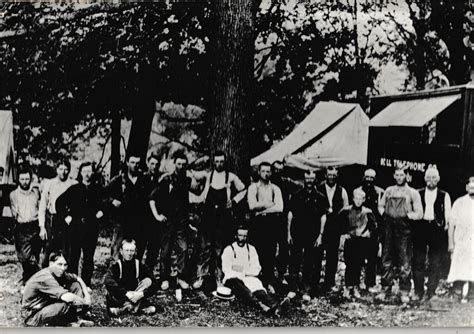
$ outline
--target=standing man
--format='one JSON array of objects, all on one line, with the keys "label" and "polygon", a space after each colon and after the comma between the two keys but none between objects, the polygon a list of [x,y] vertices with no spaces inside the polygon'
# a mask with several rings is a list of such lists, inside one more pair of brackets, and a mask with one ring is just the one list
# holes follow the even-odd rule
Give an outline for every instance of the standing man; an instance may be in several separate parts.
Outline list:
[{"label": "standing man", "polygon": [[372,292],[376,284],[377,264],[380,263],[378,253],[379,253],[380,233],[382,229],[382,217],[378,209],[379,203],[384,193],[383,189],[375,185],[376,173],[374,169],[367,169],[364,173],[362,184],[357,190],[362,190],[365,194],[364,206],[371,209],[376,221],[376,225],[369,238],[368,243],[368,248],[367,261],[365,273],[365,288]]},{"label": "standing man", "polygon": [[339,212],[338,217],[340,219],[342,233],[349,237],[345,240],[344,249],[344,260],[346,265],[345,278],[345,285],[344,296],[349,299],[352,295],[356,298],[360,298],[359,288],[360,282],[361,270],[370,251],[370,238],[376,227],[375,217],[371,209],[363,206],[366,194],[360,189],[353,190],[353,205],[344,208]]},{"label": "standing man", "polygon": [[213,163],[213,169],[206,173],[206,183],[203,194],[204,198],[204,212],[200,229],[201,239],[201,246],[198,266],[197,281],[193,284],[193,288],[198,289],[202,286],[203,278],[210,275],[216,284],[220,283],[222,279],[221,260],[221,255],[224,248],[232,242],[235,229],[234,218],[232,214],[232,207],[237,203],[237,197],[233,197],[234,193],[239,193],[245,190],[245,186],[241,180],[233,173],[226,170],[226,158],[225,153],[221,151],[214,152]]},{"label": "standing man", "polygon": [[[62,253],[51,253],[48,260],[49,266],[41,270],[32,276],[26,283],[22,298],[22,314],[24,318],[25,325],[33,327],[44,326],[57,326],[69,324],[75,327],[84,326],[92,326],[94,322],[78,318],[78,315],[86,311],[87,307],[91,305],[91,298],[89,289],[81,278],[74,274],[66,273],[67,261]],[[81,312],[79,312],[79,308],[82,308]]]},{"label": "standing man", "polygon": [[336,216],[342,208],[348,206],[349,202],[347,192],[343,187],[337,184],[338,170],[334,167],[331,166],[326,169],[326,180],[317,187],[317,190],[325,196],[327,203],[327,218],[324,231],[323,240],[323,246],[326,253],[325,276],[323,289],[327,291],[335,287],[335,278],[337,270],[339,249],[341,232],[339,221]]},{"label": "standing man", "polygon": [[272,163],[272,175],[271,182],[280,188],[284,205],[284,209],[278,227],[278,237],[277,241],[278,245],[277,271],[280,279],[283,284],[287,284],[285,277],[289,264],[288,225],[287,216],[288,218],[288,203],[290,203],[291,196],[300,188],[295,182],[288,178],[283,176],[284,166],[282,161],[277,160]]},{"label": "standing man", "polygon": [[250,185],[248,189],[247,197],[250,210],[254,217],[252,224],[251,236],[254,240],[254,244],[260,257],[262,268],[262,277],[264,282],[267,286],[270,293],[274,293],[275,276],[274,272],[275,266],[276,248],[278,236],[278,224],[280,221],[284,206],[280,188],[270,182],[271,174],[271,165],[267,162],[262,162],[259,166],[258,170],[259,174],[259,181]]},{"label": "standing man", "polygon": [[71,186],[77,183],[77,181],[70,179],[69,175],[71,167],[69,160],[61,159],[56,163],[56,177],[50,180],[44,182],[39,209],[39,216],[40,238],[45,241],[45,256],[42,264],[43,268],[48,266],[49,256],[52,252],[58,252],[60,249],[68,258],[66,231],[66,222],[57,215],[56,204],[56,199],[62,194]]},{"label": "standing man", "polygon": [[56,208],[59,216],[63,217],[67,225],[68,237],[68,268],[71,273],[78,274],[79,260],[82,252],[83,256],[81,276],[85,283],[90,286],[94,267],[94,257],[101,219],[104,214],[102,210],[103,205],[102,198],[102,190],[99,184],[94,179],[93,163],[87,160],[80,165],[77,179],[78,183],[73,185],[60,196],[56,201]]},{"label": "standing man", "polygon": [[[423,210],[420,195],[417,191],[409,186],[406,181],[406,172],[402,167],[396,167],[394,174],[396,185],[388,187],[385,192],[379,203],[379,211],[384,216],[382,250],[382,263],[383,267],[382,276],[382,292],[375,298],[384,302],[387,295],[391,293],[392,286],[394,278],[399,278],[399,285],[401,293],[401,303],[409,303],[409,294],[411,287],[412,234],[412,227],[413,221],[423,218]],[[399,267],[399,274],[397,275],[394,268]]]},{"label": "standing man", "polygon": [[161,279],[162,277],[161,289],[166,291],[169,287],[169,281],[171,273],[171,254],[174,248],[176,252],[175,265],[177,268],[177,283],[183,289],[188,289],[190,285],[186,282],[187,278],[187,248],[188,250],[187,238],[189,230],[189,218],[190,208],[189,193],[191,185],[191,178],[187,176],[186,172],[188,160],[186,156],[182,153],[177,153],[174,157],[174,161],[175,169],[173,173],[163,175],[160,180],[158,185],[152,192],[150,196],[149,203],[150,207],[157,222],[162,225],[163,231],[161,242]]},{"label": "standing man", "polygon": [[127,167],[125,172],[118,175],[112,179],[108,187],[112,205],[117,209],[117,216],[120,224],[114,233],[112,248],[112,254],[114,258],[118,258],[120,245],[122,239],[135,239],[137,247],[137,258],[141,260],[145,250],[145,244],[146,232],[145,228],[147,205],[146,181],[144,176],[140,170],[140,157],[132,152],[127,159]]},{"label": "standing man", "polygon": [[[148,268],[153,272],[158,260],[162,230],[160,225],[155,219],[149,206],[147,204],[146,213],[146,235],[144,247],[146,248],[146,258],[145,262]],[[159,170],[160,162],[159,156],[152,154],[147,161],[148,171],[145,176],[146,180],[146,191],[147,201],[152,191],[157,187],[160,176]]]},{"label": "standing man", "polygon": [[317,288],[319,284],[323,252],[322,245],[322,238],[326,222],[327,202],[325,198],[315,187],[316,175],[314,171],[305,171],[305,179],[304,188],[296,192],[292,197],[288,206],[288,243],[291,248],[291,253],[290,274],[291,280],[290,288],[294,293],[297,289],[301,264],[303,262],[302,281],[303,285],[302,289],[304,301],[310,301],[310,290]]},{"label": "standing man", "polygon": [[[435,295],[435,292],[442,274],[448,253],[448,237],[447,233],[448,225],[448,220],[451,210],[451,200],[449,194],[437,187],[440,177],[438,170],[432,167],[426,170],[424,179],[427,186],[419,191],[423,208],[423,218],[413,226],[413,271],[415,290],[414,300],[417,300],[424,297],[426,301]],[[426,273],[428,277],[427,290],[425,296],[424,286]],[[425,265],[428,254],[428,273]]]},{"label": "standing man", "polygon": [[10,204],[12,215],[16,222],[14,232],[15,246],[18,258],[22,265],[23,270],[22,279],[23,284],[35,273],[39,270],[39,263],[40,244],[39,231],[38,214],[40,198],[39,190],[35,187],[31,187],[31,182],[32,174],[30,170],[23,167],[19,169],[18,186],[15,190],[10,193]]}]

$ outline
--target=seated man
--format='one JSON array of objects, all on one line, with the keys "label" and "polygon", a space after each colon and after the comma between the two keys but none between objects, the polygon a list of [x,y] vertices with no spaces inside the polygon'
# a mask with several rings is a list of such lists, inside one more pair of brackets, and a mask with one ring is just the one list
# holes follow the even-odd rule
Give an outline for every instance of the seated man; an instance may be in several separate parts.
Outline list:
[{"label": "seated man", "polygon": [[250,304],[258,306],[266,313],[276,310],[277,303],[270,298],[258,277],[261,270],[258,256],[255,247],[247,243],[248,228],[240,226],[237,229],[237,241],[226,247],[222,254],[222,270],[224,274],[224,285],[232,289],[233,293],[239,298]]},{"label": "seated man", "polygon": [[369,252],[374,251],[370,244],[370,240],[371,234],[376,230],[376,222],[375,217],[371,209],[367,208],[363,205],[366,195],[364,191],[359,188],[354,190],[353,195],[353,205],[344,208],[339,212],[338,217],[341,221],[340,222],[342,233],[347,235],[344,246],[344,259],[346,264],[344,298],[350,298],[352,294],[356,298],[360,298],[359,288],[360,282],[361,270],[364,265],[366,259],[370,258]]},{"label": "seated man", "polygon": [[144,301],[156,291],[156,282],[150,270],[135,257],[136,251],[136,244],[134,240],[128,239],[124,239],[121,243],[119,260],[111,266],[105,276],[104,282],[107,290],[106,300],[109,312],[114,316],[118,316],[127,312],[136,313],[141,309],[146,314],[151,314],[156,312],[156,307],[151,305],[144,306]]},{"label": "seated man", "polygon": [[[92,326],[93,322],[77,318],[78,312],[82,306],[87,306],[91,305],[91,297],[87,287],[81,278],[74,274],[66,273],[67,263],[63,254],[59,253],[51,253],[49,257],[49,266],[36,273],[26,282],[22,299],[22,313],[24,317],[25,325],[34,327],[52,325],[56,326],[70,324],[75,327],[80,326]],[[84,307],[81,311],[85,311]]]}]

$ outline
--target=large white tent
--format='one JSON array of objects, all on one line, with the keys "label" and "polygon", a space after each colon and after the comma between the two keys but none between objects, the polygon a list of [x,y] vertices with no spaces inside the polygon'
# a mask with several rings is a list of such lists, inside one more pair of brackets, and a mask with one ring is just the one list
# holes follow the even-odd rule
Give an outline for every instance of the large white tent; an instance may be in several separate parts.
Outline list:
[{"label": "large white tent", "polygon": [[0,183],[13,183],[14,154],[13,131],[13,119],[11,111],[4,110],[0,110],[0,166],[4,168],[4,174],[3,179]]},{"label": "large white tent", "polygon": [[367,164],[369,118],[358,104],[353,103],[329,102],[319,102],[306,118],[300,123],[295,128],[289,135],[269,149],[251,160],[251,165],[255,166],[264,161],[271,163],[278,160],[284,161],[286,165],[303,169],[317,169],[329,166],[344,166],[354,164]]}]

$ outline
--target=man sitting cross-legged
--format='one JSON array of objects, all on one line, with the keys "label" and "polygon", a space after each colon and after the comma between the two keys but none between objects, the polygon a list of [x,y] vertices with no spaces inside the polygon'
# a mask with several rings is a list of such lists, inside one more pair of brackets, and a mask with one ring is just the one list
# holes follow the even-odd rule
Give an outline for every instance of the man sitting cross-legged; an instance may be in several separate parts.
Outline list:
[{"label": "man sitting cross-legged", "polygon": [[91,326],[94,322],[78,318],[78,314],[86,311],[86,307],[91,305],[91,297],[87,287],[82,279],[76,275],[66,272],[67,267],[67,263],[63,254],[59,253],[51,253],[49,257],[49,266],[37,272],[26,282],[22,299],[22,314],[24,318],[25,325],[34,327],[43,326],[56,326],[69,324],[73,326]]},{"label": "man sitting cross-legged", "polygon": [[156,282],[150,270],[135,257],[136,251],[136,244],[134,240],[128,239],[124,239],[121,243],[119,260],[112,265],[106,274],[104,282],[107,290],[107,295],[106,297],[108,310],[112,316],[118,316],[127,313],[137,313],[141,310],[146,314],[151,314],[156,312],[156,307],[151,305],[145,305],[146,299],[152,295],[156,290]]},{"label": "man sitting cross-legged", "polygon": [[258,306],[266,313],[276,310],[277,303],[270,298],[258,277],[261,270],[258,256],[255,247],[247,243],[248,228],[240,225],[237,229],[236,241],[224,249],[222,256],[222,268],[224,275],[224,285],[232,289],[233,293],[239,298],[250,304]]}]

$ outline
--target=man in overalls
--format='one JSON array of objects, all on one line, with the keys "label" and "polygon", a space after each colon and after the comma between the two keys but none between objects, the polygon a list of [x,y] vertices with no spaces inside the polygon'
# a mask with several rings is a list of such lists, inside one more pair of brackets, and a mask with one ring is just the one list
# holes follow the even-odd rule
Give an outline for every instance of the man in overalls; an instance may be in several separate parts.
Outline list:
[{"label": "man in overalls", "polygon": [[[391,292],[393,280],[399,278],[399,286],[401,293],[401,303],[409,303],[409,294],[411,287],[412,233],[412,221],[421,219],[423,215],[423,211],[421,198],[418,192],[407,184],[405,170],[397,166],[394,175],[396,185],[387,188],[379,203],[379,210],[384,218],[384,223],[382,236],[383,240],[382,257],[382,292],[375,297],[382,302]],[[399,267],[398,276],[395,271],[396,267]]]},{"label": "man in overalls", "polygon": [[225,153],[221,151],[217,151],[214,155],[213,162],[213,168],[210,172],[206,172],[206,184],[202,195],[204,198],[204,207],[203,218],[200,230],[200,253],[197,274],[197,280],[193,283],[193,288],[200,289],[206,276],[211,276],[215,281],[209,288],[214,291],[215,284],[220,284],[222,279],[221,258],[221,254],[223,250],[227,245],[231,244],[234,238],[235,226],[231,210],[238,200],[238,197],[232,197],[232,192],[233,188],[238,194],[246,188],[243,182],[234,174],[225,169]]}]

